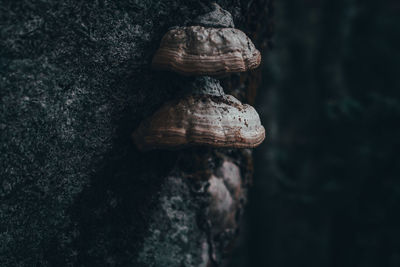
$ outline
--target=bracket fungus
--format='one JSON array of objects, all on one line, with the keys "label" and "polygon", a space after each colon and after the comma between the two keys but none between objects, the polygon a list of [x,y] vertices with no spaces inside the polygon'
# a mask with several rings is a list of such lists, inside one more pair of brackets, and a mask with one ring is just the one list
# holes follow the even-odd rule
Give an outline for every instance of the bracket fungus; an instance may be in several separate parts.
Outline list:
[{"label": "bracket fungus", "polygon": [[145,150],[157,148],[176,148],[193,145],[199,145],[215,147],[244,148],[252,148],[260,144],[265,139],[265,131],[261,123],[258,115],[254,108],[247,104],[243,104],[233,96],[224,94],[218,82],[213,84],[210,80],[212,78],[205,78],[209,82],[203,83],[207,88],[203,89],[208,93],[203,94],[196,90],[192,93],[178,100],[172,101],[165,104],[149,118],[140,124],[138,128],[133,134],[134,141],[138,148]]},{"label": "bracket fungus", "polygon": [[261,61],[261,55],[249,38],[242,31],[232,28],[208,28],[201,26],[191,26],[187,27],[180,27],[172,29],[166,33],[162,39],[161,44],[154,57],[152,63],[153,67],[157,69],[174,71],[183,75],[200,75],[221,76],[231,73],[244,72],[258,67]]},{"label": "bracket fungus", "polygon": [[194,26],[176,27],[169,30],[163,37],[159,48],[153,58],[152,66],[157,69],[173,71],[188,76],[201,76],[194,79],[190,85],[190,93],[177,100],[166,103],[149,118],[142,122],[133,134],[134,141],[138,148],[144,150],[159,148],[178,148],[183,146],[198,145],[216,147],[239,148],[252,148],[262,143],[265,137],[265,130],[255,109],[249,105],[243,104],[231,95],[225,95],[219,81],[208,76],[222,76],[227,74],[248,71],[259,66],[261,59],[260,53],[244,32],[234,28],[232,15],[213,2],[212,11],[193,20]]}]

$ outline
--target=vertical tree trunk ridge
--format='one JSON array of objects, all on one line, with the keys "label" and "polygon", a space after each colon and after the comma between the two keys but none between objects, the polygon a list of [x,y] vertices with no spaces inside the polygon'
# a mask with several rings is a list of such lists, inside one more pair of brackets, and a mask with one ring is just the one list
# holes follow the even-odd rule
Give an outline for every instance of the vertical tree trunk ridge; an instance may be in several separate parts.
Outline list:
[{"label": "vertical tree trunk ridge", "polygon": [[[175,98],[181,77],[177,74],[153,71],[150,63],[164,33],[172,26],[183,25],[203,11],[211,1],[156,1],[106,1],[22,1],[0,0],[0,127],[1,131],[0,158],[0,266],[221,266],[226,262],[238,231],[239,221],[252,175],[252,156],[250,150],[191,148],[174,151],[139,152],[132,143],[131,134],[141,121],[152,113],[166,101]],[[222,0],[217,3],[232,13],[237,27],[247,33],[259,49],[264,50],[267,46],[271,31],[271,0],[242,1],[238,0]],[[243,101],[253,103],[261,75],[259,70],[248,73],[231,75],[223,80],[224,89]]]}]

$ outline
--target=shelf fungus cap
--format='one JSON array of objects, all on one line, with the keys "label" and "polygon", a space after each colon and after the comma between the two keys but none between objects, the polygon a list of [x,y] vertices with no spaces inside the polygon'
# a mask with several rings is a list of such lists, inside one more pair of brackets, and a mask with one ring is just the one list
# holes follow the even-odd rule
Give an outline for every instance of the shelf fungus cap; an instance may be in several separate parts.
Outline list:
[{"label": "shelf fungus cap", "polygon": [[261,123],[258,115],[254,108],[247,104],[243,104],[238,100],[232,96],[228,95],[219,96],[211,95],[191,94],[179,100],[166,103],[154,114],[140,125],[133,134],[133,138],[135,143],[139,149],[144,150],[159,148],[178,148],[186,146],[197,145],[215,147],[240,148],[253,148],[261,144],[265,137],[265,131]]},{"label": "shelf fungus cap", "polygon": [[159,48],[153,58],[152,65],[155,69],[168,70],[176,72],[185,75],[198,75],[221,76],[231,73],[244,72],[258,67],[261,61],[261,55],[249,38],[242,31],[232,28],[208,28],[201,26],[189,26],[187,27],[177,27],[170,30],[164,35]]}]

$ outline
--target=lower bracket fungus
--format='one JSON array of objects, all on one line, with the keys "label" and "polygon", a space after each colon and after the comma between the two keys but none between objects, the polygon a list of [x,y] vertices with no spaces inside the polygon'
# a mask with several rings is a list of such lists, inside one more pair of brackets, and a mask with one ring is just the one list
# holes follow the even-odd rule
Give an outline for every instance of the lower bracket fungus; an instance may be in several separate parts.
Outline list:
[{"label": "lower bracket fungus", "polygon": [[185,146],[191,146],[198,145],[214,147],[245,148],[253,148],[261,144],[265,137],[265,132],[264,128],[261,124],[259,116],[253,107],[242,103],[231,95],[225,95],[217,80],[207,77],[200,77],[193,84],[193,91],[189,94],[178,100],[172,101],[165,104],[149,118],[142,122],[133,134],[134,141],[138,148],[142,150],[146,150],[160,148],[179,148]]}]

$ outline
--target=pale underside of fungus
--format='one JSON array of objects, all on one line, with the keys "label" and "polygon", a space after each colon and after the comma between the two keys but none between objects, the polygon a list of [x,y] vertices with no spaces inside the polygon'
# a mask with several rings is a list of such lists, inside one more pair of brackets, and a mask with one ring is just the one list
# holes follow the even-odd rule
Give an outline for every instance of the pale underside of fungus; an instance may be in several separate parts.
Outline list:
[{"label": "pale underside of fungus", "polygon": [[249,38],[242,31],[232,28],[207,28],[200,26],[190,26],[188,27],[179,27],[172,29],[165,34],[161,42],[161,44],[153,59],[152,66],[157,69],[174,71],[184,75],[200,75],[221,76],[230,73],[244,72],[258,67],[261,61],[261,55]]},{"label": "pale underside of fungus", "polygon": [[261,124],[257,113],[251,105],[243,104],[233,96],[227,95],[220,96],[210,95],[191,94],[179,100],[166,103],[154,114],[142,123],[139,127],[133,134],[133,138],[135,143],[139,149],[145,150],[157,148],[177,148],[185,146],[198,145],[216,147],[243,148],[252,148],[262,143],[265,137],[265,132],[264,128]]}]

